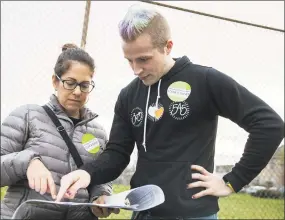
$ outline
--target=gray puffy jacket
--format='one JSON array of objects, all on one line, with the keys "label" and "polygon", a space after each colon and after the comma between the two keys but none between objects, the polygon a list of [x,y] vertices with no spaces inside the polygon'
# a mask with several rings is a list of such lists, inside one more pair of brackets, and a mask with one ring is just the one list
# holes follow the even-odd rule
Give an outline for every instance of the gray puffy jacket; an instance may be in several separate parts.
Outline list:
[{"label": "gray puffy jacket", "polygon": [[[26,173],[30,160],[39,155],[43,163],[51,173],[58,191],[62,176],[77,169],[77,167],[72,157],[66,144],[53,123],[43,108],[38,105],[26,105],[18,108],[11,113],[4,121],[1,126],[1,187],[5,186],[9,186],[4,199],[1,203],[1,219],[10,219],[18,206],[27,200],[31,199],[52,200],[51,196],[47,193],[42,195],[34,190],[29,188]],[[54,112],[69,135],[77,149],[84,163],[95,160],[105,147],[107,141],[107,137],[103,127],[93,120],[98,116],[85,107],[81,112],[82,120],[74,127],[73,123],[61,108],[56,96],[52,95],[48,105]],[[21,219],[62,219],[91,220],[98,219],[91,213],[90,209],[84,206],[57,206],[53,205],[39,206],[31,206],[21,208],[20,213]],[[76,195],[74,202],[89,202],[95,197],[105,194],[110,195],[112,192],[111,182],[107,184],[90,186],[89,192],[85,189],[80,189]],[[82,136],[88,133],[96,137],[100,145],[100,150],[96,153],[90,153],[86,150],[87,146],[82,144]]]}]

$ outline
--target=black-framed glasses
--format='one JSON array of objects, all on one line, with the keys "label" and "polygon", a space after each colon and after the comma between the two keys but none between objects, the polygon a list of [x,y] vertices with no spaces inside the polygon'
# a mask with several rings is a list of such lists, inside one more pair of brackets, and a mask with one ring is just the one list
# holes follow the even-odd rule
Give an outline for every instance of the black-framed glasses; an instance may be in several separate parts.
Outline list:
[{"label": "black-framed glasses", "polygon": [[68,90],[74,90],[78,85],[80,88],[81,92],[88,93],[90,93],[93,89],[95,86],[95,85],[94,81],[88,82],[84,82],[78,83],[77,81],[73,80],[63,80],[56,74],[55,74],[58,79],[63,83],[63,87]]}]

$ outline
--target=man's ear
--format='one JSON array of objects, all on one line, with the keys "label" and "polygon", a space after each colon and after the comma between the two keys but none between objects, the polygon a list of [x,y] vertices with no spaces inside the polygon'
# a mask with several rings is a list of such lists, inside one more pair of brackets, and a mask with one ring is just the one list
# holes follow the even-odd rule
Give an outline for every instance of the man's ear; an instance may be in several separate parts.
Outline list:
[{"label": "man's ear", "polygon": [[166,44],[166,49],[165,50],[167,51],[165,51],[168,56],[170,54],[173,47],[173,41],[170,39],[169,39]]}]

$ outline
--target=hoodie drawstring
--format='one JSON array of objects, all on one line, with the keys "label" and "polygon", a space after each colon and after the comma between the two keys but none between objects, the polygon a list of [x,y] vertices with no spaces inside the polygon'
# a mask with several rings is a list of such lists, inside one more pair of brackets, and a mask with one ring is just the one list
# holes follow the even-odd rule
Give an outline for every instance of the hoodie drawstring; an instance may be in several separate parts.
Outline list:
[{"label": "hoodie drawstring", "polygon": [[146,153],[146,126],[147,122],[148,108],[149,99],[151,88],[151,86],[149,86],[148,90],[147,103],[146,101],[145,114],[144,129],[144,133],[143,142],[142,144],[145,150]]},{"label": "hoodie drawstring", "polygon": [[[142,144],[144,148],[144,149],[146,153],[146,130],[147,124],[148,108],[149,100],[151,88],[151,86],[149,86],[148,91],[147,100],[145,110],[145,114],[144,127],[143,142]],[[158,103],[160,96],[160,91],[161,79],[159,80],[158,89],[158,93],[156,101],[156,111],[158,108]]]},{"label": "hoodie drawstring", "polygon": [[156,101],[156,109],[158,109],[158,103],[160,96],[160,91],[161,79],[159,80],[158,89],[158,93]]}]

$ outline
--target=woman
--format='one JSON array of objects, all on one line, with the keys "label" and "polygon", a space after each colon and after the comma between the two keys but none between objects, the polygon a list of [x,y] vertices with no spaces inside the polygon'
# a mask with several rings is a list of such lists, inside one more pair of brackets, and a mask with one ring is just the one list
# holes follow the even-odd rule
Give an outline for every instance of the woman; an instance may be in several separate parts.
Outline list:
[{"label": "woman", "polygon": [[[54,200],[60,183],[61,177],[78,168],[75,163],[67,145],[47,113],[42,106],[29,104],[20,107],[11,112],[1,125],[1,187],[8,186],[7,192],[1,204],[1,219],[11,219],[17,207],[27,200],[33,199],[48,200]],[[95,121],[97,115],[85,107],[88,97],[94,86],[92,79],[95,67],[93,60],[88,53],[72,44],[66,44],[63,48],[54,68],[54,74],[52,77],[52,83],[57,95],[52,95],[47,106],[53,111],[68,134],[80,156],[83,163],[86,163],[96,159],[105,147],[107,140],[106,134],[102,126]],[[45,207],[29,206],[19,211],[19,216],[23,219],[76,219],[93,220],[99,217],[106,217],[111,213],[105,209],[93,214],[87,207],[81,206],[54,206],[46,205]],[[93,186],[89,189],[80,189],[72,202],[91,202],[95,199],[101,200],[103,195],[110,195],[112,190],[111,182],[108,184]]]}]

